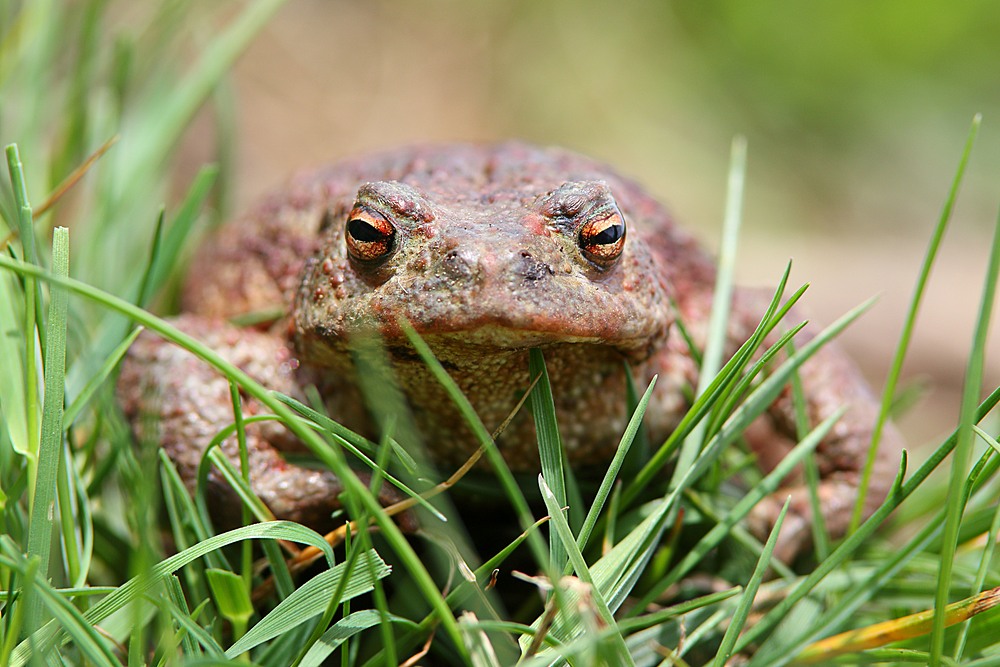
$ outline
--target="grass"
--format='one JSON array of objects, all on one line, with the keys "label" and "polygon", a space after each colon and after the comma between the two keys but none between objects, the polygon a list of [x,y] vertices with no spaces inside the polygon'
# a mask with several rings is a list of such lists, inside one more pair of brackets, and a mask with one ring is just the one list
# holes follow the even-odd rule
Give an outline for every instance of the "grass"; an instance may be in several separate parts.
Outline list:
[{"label": "grass", "polygon": [[[741,432],[792,381],[799,366],[864,311],[866,303],[796,350],[781,322],[806,290],[788,290],[786,270],[759,329],[731,360],[709,356],[705,376],[689,413],[666,443],[646,443],[640,425],[650,392],[631,397],[636,410],[588,512],[583,512],[573,472],[562,467],[561,442],[542,354],[532,354],[532,375],[540,378],[526,403],[537,424],[544,470],[538,484],[549,520],[534,510],[466,399],[415,333],[411,340],[470,424],[524,532],[500,552],[477,555],[448,501],[426,499],[448,522],[424,515],[434,530],[408,540],[375,498],[377,484],[394,484],[411,496],[440,474],[422,467],[403,405],[383,404],[382,441],[373,443],[301,405],[271,394],[210,350],[144,309],[154,302],[167,309],[196,227],[218,221],[232,161],[228,141],[218,145],[218,164],[200,171],[179,204],[164,210],[172,151],[195,111],[207,101],[227,110],[225,75],[237,55],[281,3],[259,0],[224,18],[195,3],[166,3],[139,15],[140,29],[112,28],[101,0],[58,5],[54,0],[1,7],[0,100],[18,100],[0,108],[10,178],[0,188],[0,328],[0,664],[214,664],[237,658],[263,665],[397,665],[426,650],[436,663],[477,664],[550,664],[558,655],[571,664],[720,664],[730,653],[753,651],[750,664],[779,665],[792,662],[1000,664],[1000,613],[991,607],[997,585],[999,444],[982,421],[1000,399],[1000,388],[980,402],[984,347],[1000,260],[1000,240],[993,242],[957,429],[922,462],[904,461],[892,493],[876,513],[796,572],[770,560],[773,539],[762,545],[741,528],[741,520],[797,462],[806,461],[835,418],[811,428],[773,474],[759,476],[739,446]],[[248,526],[217,534],[201,496],[191,498],[169,461],[150,447],[135,447],[111,395],[115,369],[135,335],[133,322],[155,331],[205,359],[278,418],[344,481],[352,525],[335,549],[308,527],[272,521],[237,469],[213,451],[205,461],[220,468],[246,501]],[[976,120],[929,248],[882,403],[887,417],[928,276],[950,216],[978,125]],[[511,612],[485,584],[494,568],[508,569],[514,552],[547,595],[545,604],[524,600]],[[184,34],[178,6],[219,24],[184,68],[176,65]],[[348,469],[348,457],[384,472],[368,487]],[[898,506],[920,508],[908,526],[886,528],[886,518]],[[734,247],[740,198],[733,193],[725,246]],[[918,502],[935,484],[948,487],[943,507]],[[737,143],[730,182],[742,186],[745,161]],[[699,590],[695,574],[710,574],[723,590]],[[253,600],[266,575],[275,594],[263,603]],[[220,136],[231,136],[232,119],[219,113]],[[930,477],[942,464],[951,468],[946,482]],[[306,577],[301,564],[318,559]],[[723,309],[712,326],[725,328]]]}]

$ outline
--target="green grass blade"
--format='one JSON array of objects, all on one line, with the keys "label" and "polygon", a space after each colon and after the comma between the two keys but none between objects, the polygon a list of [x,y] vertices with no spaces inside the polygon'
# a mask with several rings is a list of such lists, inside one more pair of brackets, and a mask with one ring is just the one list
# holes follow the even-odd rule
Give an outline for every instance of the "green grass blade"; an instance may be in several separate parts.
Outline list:
[{"label": "green grass blade", "polygon": [[703,393],[696,398],[673,432],[636,475],[624,493],[623,504],[628,504],[638,497],[650,482],[661,474],[676,446],[708,414],[732,385],[739,382],[739,376],[765,338],[777,324],[779,318],[774,314],[785,311],[803,294],[803,287],[790,298],[783,309],[778,309],[791,267],[789,263],[770,303],[753,334],[737,351]]},{"label": "green grass blade", "polygon": [[121,342],[108,356],[97,371],[85,384],[64,413],[64,422],[67,426],[73,424],[82,410],[91,399],[96,391],[103,384],[116,368],[142,330],[138,326],[127,336]]},{"label": "green grass blade", "polygon": [[[336,436],[338,443],[360,459],[364,460],[366,465],[374,466],[375,462],[362,452],[375,452],[378,448],[375,443],[340,424],[326,415],[288,396],[281,394],[274,394],[277,398],[314,423],[322,429],[327,431]],[[411,472],[417,469],[417,463],[411,454],[391,437],[389,443],[393,450],[393,454],[406,469]]]},{"label": "green grass blade", "polygon": [[[803,473],[809,497],[811,516],[811,532],[813,543],[813,549],[817,560],[823,560],[830,551],[830,541],[825,519],[822,512],[822,503],[819,492],[821,477],[818,463],[815,457],[809,457],[803,463]],[[808,414],[807,400],[802,383],[800,374],[796,373],[793,377],[791,386],[795,420],[796,437],[803,438],[808,431],[810,420]],[[794,352],[794,341],[790,346]]]},{"label": "green grass blade", "polygon": [[39,257],[36,249],[34,228],[31,208],[29,202],[24,174],[24,170],[17,144],[6,145],[5,150],[12,189],[17,211],[17,229],[23,251],[24,260],[32,264],[39,265]]},{"label": "green grass blade", "polygon": [[[724,387],[721,398],[712,409],[713,415],[712,423],[708,433],[714,435],[722,425],[746,398],[748,392],[757,378],[764,373],[771,363],[786,347],[791,348],[794,341],[794,337],[807,326],[808,322],[801,322],[785,332],[769,347],[760,356],[743,374],[738,380]],[[789,373],[790,381],[797,376],[797,372]],[[790,356],[795,356],[793,351]]]},{"label": "green grass blade", "polygon": [[[31,517],[28,534],[28,555],[39,557],[39,571],[44,577],[48,576],[58,471],[63,451],[63,403],[64,399],[68,293],[63,287],[52,286],[48,321],[48,344],[46,348],[41,440],[38,456],[37,472],[31,506]],[[56,228],[53,239],[53,273],[64,278],[68,275],[69,258],[68,229]],[[27,630],[32,633],[41,621],[40,599],[35,598],[28,602]]]},{"label": "green grass blade", "polygon": [[[160,466],[161,490],[164,497],[164,507],[169,515],[175,547],[181,552],[197,543],[208,539],[211,535],[210,524],[198,509],[191,495],[188,491],[172,461],[162,449],[157,449]],[[187,583],[192,591],[199,591],[198,599],[203,599],[208,595],[200,572],[198,577],[187,577]],[[206,566],[226,569],[227,562],[221,552],[211,552],[205,556]]]},{"label": "green grass blade", "polygon": [[166,211],[162,207],[157,216],[153,231],[148,260],[145,265],[139,283],[138,292],[135,301],[138,306],[146,307],[156,290],[152,288],[154,270],[159,265],[168,264],[160,260],[160,249],[163,241]]},{"label": "green grass blade", "polygon": [[198,608],[192,611],[188,609],[183,590],[177,577],[172,575],[165,581],[169,599],[161,601],[160,608],[168,613],[178,625],[183,634],[182,641],[185,655],[200,656],[207,654],[213,658],[224,659],[224,650],[207,631],[194,620],[200,616],[200,611],[210,603],[206,597]]},{"label": "green grass blade", "polygon": [[[23,561],[19,563],[12,558],[0,557],[0,567],[9,568],[27,576],[34,573],[32,580],[32,598],[40,601],[51,618],[74,643],[83,655],[94,665],[110,667],[117,667],[121,664],[115,657],[107,639],[92,623],[61,595],[52,589],[37,569]],[[15,649],[10,665],[18,665],[19,652]],[[5,552],[10,552],[9,544],[4,547]]]},{"label": "green grass blade", "polygon": [[768,495],[776,491],[781,482],[803,459],[809,455],[843,415],[846,409],[841,408],[815,428],[792,449],[765,478],[755,485],[731,510],[722,520],[702,537],[665,576],[654,585],[635,606],[636,611],[644,609],[666,590],[670,586],[674,584],[701,562],[750,511],[759,502]]},{"label": "green grass blade", "polygon": [[[134,600],[147,593],[176,570],[224,546],[247,539],[281,539],[310,545],[319,548],[325,555],[329,563],[333,562],[333,552],[322,536],[298,524],[283,520],[242,527],[210,538],[186,550],[155,564],[147,573],[131,579],[84,614],[84,618],[91,625],[96,625]],[[11,666],[19,667],[30,659],[33,644],[37,647],[61,640],[66,630],[53,620],[17,646],[11,655]]]},{"label": "green grass blade", "polygon": [[591,574],[604,594],[611,609],[617,610],[628,596],[658,545],[674,506],[675,496],[671,495],[659,502],[657,506],[644,521],[622,538],[613,548],[590,567]]},{"label": "green grass blade", "polygon": [[840,333],[871,306],[873,301],[869,300],[846,314],[818,334],[797,352],[790,356],[759,385],[733,413],[729,419],[706,446],[702,454],[686,472],[674,490],[681,491],[697,479],[718,456],[723,448],[738,438],[756,417],[761,414],[771,405],[799,367]]},{"label": "green grass blade", "polygon": [[[761,641],[789,612],[802,599],[825,577],[837,567],[874,534],[893,510],[925,482],[932,472],[945,460],[955,447],[957,439],[957,432],[952,434],[903,484],[902,478],[906,468],[906,457],[905,450],[898,476],[883,504],[860,526],[856,532],[846,539],[763,618],[753,627],[747,631],[737,644],[737,651],[752,643]],[[1000,387],[980,404],[975,417],[977,423],[1000,402]]]},{"label": "green grass blade", "polygon": [[34,588],[39,562],[37,558],[28,559],[20,572],[20,583],[14,573],[17,563],[21,561],[23,557],[18,547],[9,536],[3,535],[0,538],[0,549],[9,554],[13,563],[5,567],[4,573],[9,583],[6,599],[7,604],[11,604],[11,609],[5,614],[3,643],[0,647],[0,664],[5,665],[11,664],[10,659],[17,641],[21,636],[28,605],[23,603],[14,605],[10,602],[18,597],[23,598],[34,595]]},{"label": "green grass blade", "polygon": [[628,456],[633,441],[640,427],[658,378],[654,377],[638,403],[623,434],[615,454],[593,500],[577,537],[577,545],[581,551],[586,548],[593,530],[621,469]]},{"label": "green grass blade", "polygon": [[964,504],[961,491],[967,477],[973,448],[976,405],[981,388],[985,362],[985,349],[998,277],[1000,273],[1000,213],[998,215],[972,346],[968,362],[960,410],[958,436],[951,467],[944,534],[935,604],[935,612],[931,635],[930,657],[932,666],[940,665],[944,649],[945,608],[948,603],[948,594],[952,584],[952,574],[959,530]]},{"label": "green grass blade", "polygon": [[[256,495],[250,487],[241,470],[237,468],[219,448],[222,438],[217,437],[208,449],[199,466],[197,498],[203,502],[207,496],[207,480],[209,468],[213,465],[220,474],[222,478],[236,493],[242,502],[243,507],[248,509],[255,519],[262,522],[274,520],[274,516],[269,509]],[[207,512],[207,505],[203,510]]]},{"label": "green grass blade", "polygon": [[761,582],[770,562],[773,551],[777,543],[778,536],[790,503],[790,497],[786,501],[777,517],[773,528],[738,604],[731,621],[725,633],[714,663],[715,667],[723,667],[733,655],[733,649],[739,634],[745,625]]},{"label": "green grass blade", "polygon": [[[750,394],[747,399],[712,439],[673,489],[642,524],[643,531],[635,530],[613,550],[610,556],[621,547],[641,556],[625,563],[612,561],[607,557],[601,560],[611,563],[618,575],[620,584],[617,590],[626,591],[633,582],[639,568],[651,554],[650,548],[658,539],[668,516],[683,491],[718,459],[724,449],[739,436],[745,429],[767,406],[771,405],[797,368],[851,323],[871,305],[871,300],[856,308],[822,331],[795,354],[790,357]],[[615,608],[615,601],[611,601],[611,607]]]},{"label": "green grass blade", "polygon": [[228,657],[233,658],[272,638],[279,636],[311,618],[323,613],[333,594],[339,587],[342,591],[341,600],[352,598],[372,590],[375,580],[388,576],[391,570],[374,551],[369,550],[348,571],[348,562],[341,563],[310,579],[279,604],[225,652]]},{"label": "green grass blade", "polygon": [[[985,542],[985,546],[980,557],[979,566],[971,590],[973,594],[983,591],[988,573],[989,573],[1000,532],[1000,503],[997,503],[992,512],[992,517]],[[955,652],[956,659],[961,659],[968,640],[969,632],[971,628],[971,622],[965,622],[960,630]],[[995,439],[977,426],[974,430],[994,451],[994,460],[1000,453],[1000,443]]]},{"label": "green grass blade", "polygon": [[[543,476],[539,476],[539,487],[557,537],[561,541],[576,574],[581,580],[593,587],[591,591],[591,601],[605,624],[610,628],[616,628],[616,623],[613,613],[604,596],[604,592],[594,579],[581,551],[577,548],[575,539],[556,496],[548,486]],[[564,605],[557,614],[557,620],[553,627],[562,626],[561,636],[578,637],[583,629],[579,624],[579,616],[570,613]],[[620,632],[614,632],[609,636],[615,648],[616,664],[634,665],[623,638]],[[563,591],[563,603],[569,598],[568,591]],[[553,582],[553,586],[560,586],[560,582]]]},{"label": "green grass blade", "polygon": [[143,277],[139,295],[138,305],[146,306],[150,300],[166,283],[177,262],[182,250],[191,237],[194,225],[219,175],[218,167],[207,166],[200,169],[165,234],[155,236],[154,250],[147,273]]},{"label": "green grass blade", "polygon": [[[704,394],[722,366],[722,357],[727,343],[728,319],[732,299],[733,281],[740,228],[742,221],[743,195],[746,174],[747,144],[745,137],[737,136],[732,140],[722,239],[718,260],[718,267],[706,343],[702,359],[696,396]],[[702,424],[694,429],[684,441],[671,483],[675,484],[694,459],[703,442],[706,427]]]},{"label": "green grass blade", "polygon": [[[237,440],[240,467],[239,471],[241,484],[250,487],[250,466],[246,435],[245,420],[239,388],[231,379],[229,383],[231,401],[233,409],[234,423]],[[248,541],[241,544],[241,562],[240,567],[244,585],[244,590],[248,591],[252,585],[252,558],[251,545]],[[245,525],[251,522],[250,517],[251,512],[250,505],[244,502],[241,512],[241,524]],[[237,625],[240,621],[229,618],[234,625],[234,636],[239,636],[246,627],[245,623]],[[214,454],[222,454],[217,449]]]},{"label": "green grass blade", "polygon": [[148,117],[155,119],[156,127],[147,129],[148,145],[145,152],[152,160],[170,153],[195,113],[199,109],[250,42],[286,0],[257,0],[248,5],[237,18],[218,35],[201,54],[189,76],[180,83],[163,108]]},{"label": "green grass blade", "polygon": [[392,623],[413,628],[417,627],[415,623],[399,616],[391,615],[384,617],[377,610],[366,609],[354,612],[339,620],[324,633],[317,642],[312,645],[300,663],[298,667],[321,667],[328,656],[350,638],[381,623]]},{"label": "green grass blade", "polygon": [[[40,435],[39,422],[40,418],[37,359],[39,349],[44,349],[44,327],[37,312],[42,302],[40,287],[35,279],[25,275],[23,283],[24,304],[21,335],[24,348],[20,356],[23,360],[24,385],[25,441],[12,443],[17,451],[26,457],[28,463],[29,485],[33,485],[37,474],[36,470]],[[16,221],[25,261],[38,267],[31,206],[28,201],[23,169],[17,145],[8,145],[5,150],[16,209]]]},{"label": "green grass blade", "polygon": [[[531,391],[529,401],[535,425],[542,474],[559,507],[563,508],[567,506],[566,480],[563,467],[564,453],[555,413],[555,407],[549,377],[541,350],[531,349],[529,353],[529,373],[531,378],[540,378]],[[553,535],[550,541],[550,562],[552,570],[562,570],[567,562],[567,554],[562,542]]]},{"label": "green grass blade", "polygon": [[18,326],[24,322],[24,305],[21,285],[15,274],[5,274],[0,279],[0,377],[13,379],[4,383],[0,396],[0,429],[4,430],[13,451],[23,454],[29,454],[28,388],[25,381],[27,371],[25,366],[23,334]]},{"label": "green grass blade", "polygon": [[981,123],[981,114],[975,114],[958,167],[939,219],[927,248],[897,347],[884,387],[880,409],[872,435],[872,440],[859,484],[858,495],[847,534],[854,531],[860,523],[882,432],[887,421],[895,397],[896,389],[915,325],[925,289],[942,239],[949,223],[968,160]]},{"label": "green grass blade", "polygon": [[248,622],[254,611],[247,588],[246,583],[241,576],[228,570],[211,568],[205,571],[206,580],[212,593],[212,598],[222,617],[232,624],[234,638],[239,639],[245,632]]},{"label": "green grass blade", "polygon": [[[307,419],[321,429],[328,431],[332,444],[348,451],[367,467],[408,496],[418,501],[419,505],[443,522],[447,520],[440,511],[421,497],[419,493],[397,477],[387,472],[386,466],[368,456],[365,451],[381,451],[381,447],[338,423],[327,416],[283,394],[274,393],[275,397],[301,414]],[[391,449],[392,455],[411,471],[416,469],[416,461],[397,441],[390,437],[385,440]]]},{"label": "green grass blade", "polygon": [[513,505],[521,526],[528,534],[528,543],[538,563],[545,563],[547,559],[547,552],[537,531],[528,532],[534,521],[526,499],[487,429],[464,394],[409,323],[401,320],[400,325],[410,342],[436,379],[445,389],[484,450],[485,454],[509,499]]},{"label": "green grass blade", "polygon": [[[68,581],[75,585],[84,585],[86,581],[85,561],[89,555],[89,551],[85,551],[86,542],[92,531],[91,518],[88,499],[85,492],[86,486],[74,465],[60,465],[57,470],[56,484],[57,488],[56,496],[65,575]],[[67,442],[62,441],[62,460],[73,462],[72,453]],[[85,542],[81,544],[79,537],[84,537]],[[76,508],[80,510],[78,516]]]}]

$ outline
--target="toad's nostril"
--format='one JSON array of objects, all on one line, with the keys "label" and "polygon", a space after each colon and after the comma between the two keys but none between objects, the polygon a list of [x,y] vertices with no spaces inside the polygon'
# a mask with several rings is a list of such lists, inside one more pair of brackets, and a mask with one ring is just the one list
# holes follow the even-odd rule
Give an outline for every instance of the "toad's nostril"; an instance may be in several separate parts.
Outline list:
[{"label": "toad's nostril", "polygon": [[535,259],[528,251],[521,251],[519,261],[515,263],[515,272],[526,280],[533,281],[542,280],[554,275],[554,271],[548,263]]}]

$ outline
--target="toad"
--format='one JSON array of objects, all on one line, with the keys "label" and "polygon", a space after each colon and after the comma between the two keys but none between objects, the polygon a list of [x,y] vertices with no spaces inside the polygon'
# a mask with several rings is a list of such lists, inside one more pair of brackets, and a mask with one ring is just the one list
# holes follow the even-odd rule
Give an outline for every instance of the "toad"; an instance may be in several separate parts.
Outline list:
[{"label": "toad", "polygon": [[[716,274],[712,258],[639,186],[603,164],[566,150],[511,143],[494,146],[452,145],[403,149],[347,161],[300,177],[222,230],[195,257],[182,297],[183,314],[174,321],[273,390],[299,397],[307,384],[318,387],[333,418],[356,430],[370,428],[350,352],[356,338],[378,333],[432,460],[443,469],[459,465],[479,447],[445,393],[407,342],[398,322],[404,317],[425,340],[491,430],[503,422],[530,384],[527,359],[530,348],[544,350],[567,460],[574,469],[595,469],[611,460],[628,419],[625,363],[641,390],[655,373],[659,378],[644,421],[652,443],[662,443],[686,411],[699,368],[677,319],[698,348],[705,339]],[[184,350],[144,333],[127,355],[117,390],[134,430],[151,411],[158,420],[160,442],[190,488],[205,446],[233,419],[229,385],[225,379]],[[809,360],[800,371],[809,419],[814,426],[844,405],[849,409],[817,447],[820,499],[827,529],[836,536],[846,531],[879,406],[853,364],[833,345]],[[296,443],[275,421],[247,425],[251,486],[276,516],[313,524],[337,509],[340,484],[332,474],[291,464],[279,453]],[[793,497],[779,553],[789,560],[809,543],[808,489],[793,479],[750,517],[755,532],[765,535],[786,495]],[[762,470],[772,469],[794,442],[795,415],[789,390],[745,436]],[[522,409],[496,443],[512,471],[538,471],[539,462],[532,416]],[[769,300],[768,294],[736,289],[728,331],[730,353],[752,334]],[[867,499],[869,514],[886,495],[902,440],[891,424],[886,428]],[[253,327],[230,324],[235,317],[277,311]],[[228,438],[222,449],[237,461],[235,438]],[[257,414],[261,406],[247,399],[244,414]]]}]

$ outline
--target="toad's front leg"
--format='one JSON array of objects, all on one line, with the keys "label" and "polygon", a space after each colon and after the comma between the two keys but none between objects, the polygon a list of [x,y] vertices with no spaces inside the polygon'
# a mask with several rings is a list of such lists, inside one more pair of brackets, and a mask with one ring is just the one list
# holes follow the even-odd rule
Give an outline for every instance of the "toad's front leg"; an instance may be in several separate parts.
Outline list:
[{"label": "toad's front leg", "polygon": [[[843,407],[846,412],[819,443],[814,454],[819,473],[818,495],[825,531],[836,539],[846,533],[858,496],[862,472],[865,465],[880,404],[852,361],[834,343],[821,349],[799,369],[810,431]],[[767,537],[787,497],[791,500],[774,555],[788,564],[811,547],[813,517],[809,490],[800,467],[788,476],[777,491],[754,508],[748,519],[752,532],[762,540]],[[743,433],[764,474],[773,470],[798,441],[795,404],[791,386],[786,386],[774,404]],[[660,374],[658,408],[654,418],[677,421],[684,408],[679,398],[683,387],[697,382],[698,369],[685,339],[674,329],[651,365]],[[869,516],[885,498],[893,482],[904,441],[890,421],[884,427],[864,506],[864,517]],[[734,295],[729,321],[728,352],[733,354],[755,330],[769,302],[767,293],[738,289]],[[709,292],[687,292],[680,301],[680,315],[696,344],[703,345],[712,296]],[[795,338],[799,350],[816,332],[808,326]],[[772,335],[766,343],[773,344],[778,337]]]},{"label": "toad's front leg", "polygon": [[[808,429],[814,428],[842,408],[847,410],[819,443],[814,454],[819,474],[818,497],[825,530],[833,538],[842,537],[847,531],[859,493],[859,489],[881,404],[854,363],[836,344],[832,343],[821,348],[799,370]],[[782,561],[790,562],[810,546],[813,520],[809,489],[800,468],[783,481],[781,488],[754,508],[749,518],[751,530],[762,539],[767,536],[786,498],[791,497],[790,505],[775,552]],[[771,471],[798,440],[794,394],[791,386],[786,386],[764,416],[756,421],[744,435],[760,466],[765,473]],[[886,497],[895,478],[903,444],[903,438],[891,421],[884,425],[864,504],[863,517],[869,517]],[[762,304],[763,293],[738,291],[733,310],[735,328],[752,332],[765,308]],[[816,334],[808,325],[795,339],[799,350]]]},{"label": "toad's front leg", "polygon": [[[131,348],[123,365],[117,388],[119,400],[138,439],[143,439],[144,424],[154,423],[158,431],[155,437],[178,469],[181,478],[193,493],[197,482],[197,471],[206,448],[215,436],[234,421],[233,407],[228,379],[189,352],[145,331]],[[278,450],[294,448],[296,441],[286,429],[274,420],[246,424],[250,486],[277,517],[321,528],[329,526],[331,513],[340,507],[338,498],[343,486],[330,472],[313,470],[287,463]],[[257,331],[235,328],[218,320],[184,315],[172,321],[175,326],[203,342],[267,388],[296,396],[293,353],[280,338]],[[215,470],[209,474],[208,494],[213,514],[227,524],[238,522],[240,503],[234,492]],[[239,468],[239,453],[236,435],[224,439],[221,448],[230,461]],[[243,396],[243,415],[250,416],[262,413],[261,403]]]}]

